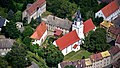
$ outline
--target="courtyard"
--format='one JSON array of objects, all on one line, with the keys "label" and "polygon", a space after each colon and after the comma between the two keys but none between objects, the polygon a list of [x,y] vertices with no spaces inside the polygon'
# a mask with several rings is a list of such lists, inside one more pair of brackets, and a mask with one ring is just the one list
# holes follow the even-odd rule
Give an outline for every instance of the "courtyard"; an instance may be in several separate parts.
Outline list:
[{"label": "courtyard", "polygon": [[68,54],[65,56],[64,57],[64,61],[74,61],[83,59],[87,58],[94,53],[91,53],[85,50],[82,49],[78,51],[77,52],[73,51]]}]

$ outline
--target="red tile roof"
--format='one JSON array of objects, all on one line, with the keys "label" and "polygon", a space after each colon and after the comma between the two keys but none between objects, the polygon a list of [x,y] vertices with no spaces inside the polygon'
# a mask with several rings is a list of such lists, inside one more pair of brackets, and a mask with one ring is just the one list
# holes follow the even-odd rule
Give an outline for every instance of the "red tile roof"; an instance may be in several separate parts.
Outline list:
[{"label": "red tile roof", "polygon": [[114,46],[112,46],[109,51],[110,53],[110,54],[114,55],[118,53],[119,51],[120,53],[120,48],[116,45]]},{"label": "red tile roof", "polygon": [[61,35],[63,31],[59,30],[60,29],[55,29],[55,33],[54,34],[58,36],[60,36]]},{"label": "red tile roof", "polygon": [[84,25],[84,31],[82,32],[87,33],[95,28],[95,25],[93,23],[91,18],[89,19],[83,23]]},{"label": "red tile roof", "polygon": [[56,43],[60,50],[62,50],[76,42],[80,40],[80,39],[77,34],[76,31],[76,30],[72,31],[70,33],[66,34],[60,38],[56,40]]},{"label": "red tile roof", "polygon": [[32,15],[37,9],[37,8],[42,6],[42,4],[47,0],[38,0],[35,2],[28,8],[25,10],[30,14],[28,15]]},{"label": "red tile roof", "polygon": [[117,37],[116,41],[115,42],[119,44],[120,44],[120,33]]},{"label": "red tile roof", "polygon": [[105,16],[106,17],[108,17],[109,16],[117,10],[119,9],[119,7],[115,1],[112,1],[112,2],[108,4],[108,5],[101,9],[103,13]]},{"label": "red tile roof", "polygon": [[93,61],[97,61],[102,59],[102,57],[101,53],[96,53],[98,54],[94,54],[90,56]]},{"label": "red tile roof", "polygon": [[47,27],[45,23],[43,22],[42,21],[38,27],[37,27],[35,31],[32,35],[31,38],[39,40],[43,35],[44,33],[47,29]]},{"label": "red tile roof", "polygon": [[120,35],[120,28],[119,28],[112,26],[111,26],[108,31],[113,34],[117,36],[119,33]]},{"label": "red tile roof", "polygon": [[73,46],[73,47],[75,50],[78,45],[76,44]]}]

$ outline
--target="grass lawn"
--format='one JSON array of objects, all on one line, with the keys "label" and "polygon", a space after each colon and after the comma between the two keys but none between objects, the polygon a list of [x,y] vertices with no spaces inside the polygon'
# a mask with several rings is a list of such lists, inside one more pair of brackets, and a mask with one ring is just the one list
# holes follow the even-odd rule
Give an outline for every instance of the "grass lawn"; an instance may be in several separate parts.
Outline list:
[{"label": "grass lawn", "polygon": [[45,41],[44,41],[42,45],[46,45],[52,43],[55,39],[55,37],[50,35],[48,36],[47,37]]},{"label": "grass lawn", "polygon": [[88,58],[92,53],[89,52],[85,50],[80,50],[76,52],[73,51],[68,54],[64,57],[64,61],[70,61],[81,60],[83,56],[86,58]]},{"label": "grass lawn", "polygon": [[33,61],[37,64],[39,64],[37,65],[41,68],[49,68],[46,66],[46,62],[40,57],[36,54],[29,51],[28,50],[28,55],[27,55],[31,61]]},{"label": "grass lawn", "polygon": [[50,13],[52,12],[47,11],[42,14],[42,18],[47,16],[53,13]]}]

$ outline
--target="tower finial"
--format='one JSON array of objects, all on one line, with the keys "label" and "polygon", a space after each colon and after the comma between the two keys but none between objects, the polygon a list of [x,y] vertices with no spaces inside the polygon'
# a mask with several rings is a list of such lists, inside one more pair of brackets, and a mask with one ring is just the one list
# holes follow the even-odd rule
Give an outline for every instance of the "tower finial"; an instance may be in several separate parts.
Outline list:
[{"label": "tower finial", "polygon": [[75,21],[80,22],[81,25],[82,23],[82,21],[81,23],[82,19],[80,11],[80,8],[78,8],[75,19]]}]

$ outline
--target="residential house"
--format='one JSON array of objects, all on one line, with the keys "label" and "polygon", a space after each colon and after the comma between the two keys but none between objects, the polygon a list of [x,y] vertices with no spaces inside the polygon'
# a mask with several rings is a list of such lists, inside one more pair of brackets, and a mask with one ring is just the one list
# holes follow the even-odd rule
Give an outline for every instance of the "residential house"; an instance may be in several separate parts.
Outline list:
[{"label": "residential house", "polygon": [[116,18],[117,18],[120,13],[120,9],[118,5],[115,1],[113,1],[107,5],[96,13],[95,12],[95,17],[103,17],[104,20],[110,21],[110,22]]},{"label": "residential house", "polygon": [[85,63],[85,59],[81,59],[83,60],[71,61],[64,61],[60,63],[60,67],[58,68],[65,68],[65,66],[70,65],[72,65],[76,67],[77,68],[85,68],[86,64]]},{"label": "residential house", "polygon": [[112,46],[109,50],[109,51],[111,55],[111,61],[112,59],[111,63],[113,63],[119,59],[120,59],[120,48],[116,45],[114,46]]},{"label": "residential house", "polygon": [[79,44],[78,46],[79,42],[78,42],[80,39],[77,34],[76,30],[72,31],[70,33],[66,34],[52,43],[57,46],[58,46],[61,51],[62,51],[63,55],[65,55],[71,52],[72,51],[78,51],[80,48]]},{"label": "residential house", "polygon": [[[92,19],[90,19],[84,22],[82,20],[80,11],[78,11],[74,21],[72,25],[72,31],[69,33],[63,36],[57,40],[53,42],[55,43],[52,43],[60,48],[60,50],[62,50],[62,53],[65,55],[72,51],[78,51],[80,49],[80,45],[84,43],[83,40],[85,35],[90,31],[94,29],[95,29],[95,27],[92,21]],[[61,49],[62,46],[64,48]],[[76,48],[77,47],[79,48]]]},{"label": "residential house", "polygon": [[103,28],[108,32],[109,27],[114,25],[110,22],[105,20],[101,23],[100,22],[100,27]]},{"label": "residential house", "polygon": [[[59,64],[59,68],[63,68],[68,65],[72,65],[76,67],[77,68],[110,68],[111,66],[111,55],[110,57],[111,54],[107,51],[105,51],[103,52],[91,55],[90,58],[82,59],[83,60],[69,61],[64,61]],[[119,60],[119,59],[118,58],[118,60]],[[112,62],[112,64],[113,64],[113,63]]]},{"label": "residential house", "polygon": [[36,30],[34,32],[31,36],[30,38],[34,39],[34,42],[31,43],[35,44],[38,44],[39,46],[43,43],[46,38],[47,34],[47,27],[45,23],[45,22],[42,21],[39,26],[37,26]]},{"label": "residential house", "polygon": [[7,19],[3,18],[0,16],[0,31],[1,31],[3,26],[6,26],[6,23],[9,22]]},{"label": "residential house", "polygon": [[117,37],[116,42],[115,40],[115,45],[117,45],[120,49],[120,33]]},{"label": "residential house", "polygon": [[116,19],[112,20],[112,22],[114,25],[114,26],[118,28],[119,26],[120,28],[120,14]]},{"label": "residential house", "polygon": [[113,63],[112,62],[113,68],[120,68],[120,59],[118,59],[118,60]]},{"label": "residential house", "polygon": [[35,19],[40,16],[41,16],[42,13],[46,11],[46,0],[36,0],[33,4],[29,4],[25,10],[23,11],[22,15],[22,19],[26,18],[28,21],[28,23],[30,23],[32,18]]},{"label": "residential house", "polygon": [[101,52],[102,58],[103,58],[102,61],[102,67],[109,68],[110,62],[111,64],[111,60],[110,53],[107,51],[103,51],[105,52]]},{"label": "residential house", "polygon": [[63,31],[63,34],[66,34],[70,32],[71,28],[72,22],[67,19],[62,19],[52,15],[48,15],[46,19],[47,20],[43,20],[47,22],[45,22],[48,27],[48,30],[53,31],[55,31],[55,29],[59,29],[59,30]]},{"label": "residential house", "polygon": [[118,34],[120,34],[120,27],[111,26],[108,31],[109,36],[115,39],[117,38]]},{"label": "residential house", "polygon": [[6,55],[6,53],[10,51],[12,46],[13,46],[13,44],[15,41],[14,40],[3,37],[1,37],[0,40],[0,56],[2,56]]},{"label": "residential house", "polygon": [[88,59],[85,59],[85,68],[92,68],[92,62],[90,58],[86,58]]},{"label": "residential house", "polygon": [[102,57],[101,53],[96,53],[98,54],[94,54],[90,56],[90,58],[93,64],[92,67],[95,68],[101,68],[102,66],[102,61],[103,57]]}]

